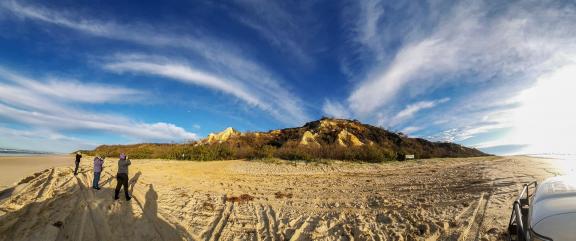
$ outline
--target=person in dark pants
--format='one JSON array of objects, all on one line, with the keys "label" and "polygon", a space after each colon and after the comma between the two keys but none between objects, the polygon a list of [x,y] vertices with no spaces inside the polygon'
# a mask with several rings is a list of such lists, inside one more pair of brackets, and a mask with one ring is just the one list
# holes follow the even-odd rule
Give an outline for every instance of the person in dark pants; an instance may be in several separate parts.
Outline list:
[{"label": "person in dark pants", "polygon": [[124,153],[122,153],[118,162],[118,170],[116,178],[117,178],[117,183],[115,191],[115,200],[119,200],[119,192],[123,185],[126,200],[129,201],[131,198],[129,194],[128,187],[129,189],[128,182],[129,180],[128,175],[128,167],[131,163],[130,161]]},{"label": "person in dark pants", "polygon": [[80,161],[82,157],[81,153],[79,152],[76,153],[75,162],[75,166],[74,175],[77,175],[78,170]]}]

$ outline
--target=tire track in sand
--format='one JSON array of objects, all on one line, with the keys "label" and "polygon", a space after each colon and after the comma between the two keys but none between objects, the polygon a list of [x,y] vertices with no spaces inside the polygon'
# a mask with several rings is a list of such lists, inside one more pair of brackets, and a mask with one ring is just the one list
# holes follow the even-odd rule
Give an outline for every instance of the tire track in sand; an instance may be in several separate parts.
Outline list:
[{"label": "tire track in sand", "polygon": [[276,240],[280,240],[278,233],[278,226],[274,211],[270,205],[265,205],[260,204],[257,209],[256,216],[258,220],[258,239],[263,241]]},{"label": "tire track in sand", "polygon": [[[476,238],[474,237],[469,237],[470,233],[476,233],[480,231],[481,229],[479,220],[482,220],[488,201],[489,194],[483,192],[480,197],[474,210],[470,218],[467,219],[468,224],[462,231],[458,239],[460,241],[473,240]],[[478,214],[481,213],[480,215]]]},{"label": "tire track in sand", "polygon": [[[94,192],[89,188],[87,188],[90,179],[89,176],[83,175],[83,182],[77,177],[78,184],[80,187],[82,194],[82,199],[88,210],[89,220],[84,220],[87,216],[83,216],[82,222],[89,221],[93,226],[96,232],[97,240],[113,240],[113,235],[106,219],[106,215],[102,209],[103,208],[97,206]],[[144,210],[141,196],[142,192],[138,186],[134,190],[137,195],[132,195],[132,198],[136,203],[135,207],[139,209],[138,211],[142,213],[144,218],[151,224],[152,228],[159,238],[164,241],[176,239],[166,233],[162,232],[161,228],[159,228],[158,219],[160,217],[151,217],[149,213]],[[102,184],[102,187],[107,185],[112,186],[112,179],[115,177],[109,172],[104,172],[110,176]],[[83,237],[81,233],[79,237]],[[84,240],[81,238],[77,240]],[[132,205],[129,202],[128,205]]]},{"label": "tire track in sand", "polygon": [[44,206],[46,206],[46,202],[40,202],[36,203],[39,198],[44,194],[46,188],[48,188],[53,184],[54,180],[53,176],[55,171],[52,167],[49,172],[45,178],[41,179],[43,183],[40,189],[36,194],[32,201],[31,205],[25,208],[24,213],[22,214],[14,225],[16,230],[12,232],[8,236],[6,240],[15,240],[18,238],[14,235],[21,236],[28,236],[28,234],[35,225],[37,225],[37,222],[29,222],[29,220],[36,220],[35,214],[44,209]]},{"label": "tire track in sand", "polygon": [[[91,224],[96,231],[95,233],[97,240],[113,240],[112,233],[105,218],[105,214],[95,205],[95,201],[94,194],[90,190],[86,188],[85,184],[77,175],[76,177],[77,183],[80,188],[81,201],[82,201],[88,210],[88,212]],[[83,215],[81,223],[84,223],[89,220],[86,220],[86,215]],[[79,237],[82,237],[82,238],[78,240],[82,240],[84,227],[81,228],[82,232],[79,232]],[[83,179],[86,181],[87,179],[86,175],[82,174]]]},{"label": "tire track in sand", "polygon": [[[487,192],[482,192],[479,199],[476,207],[472,215],[468,220],[468,224],[463,230],[458,240],[478,240],[478,238],[481,234],[484,222],[485,214],[495,187],[495,182],[493,178],[490,178],[490,184]],[[487,179],[486,175],[487,171],[486,168],[485,163],[482,163],[482,178]]]},{"label": "tire track in sand", "polygon": [[210,228],[209,228],[201,235],[204,240],[216,241],[219,240],[221,234],[223,230],[226,225],[234,207],[234,203],[232,202],[228,202],[224,201],[225,206],[222,209],[212,224]]},{"label": "tire track in sand", "polygon": [[308,217],[299,228],[295,231],[294,235],[290,238],[290,241],[304,240],[308,240],[311,238],[305,236],[308,235],[316,228],[319,218],[320,217]]}]

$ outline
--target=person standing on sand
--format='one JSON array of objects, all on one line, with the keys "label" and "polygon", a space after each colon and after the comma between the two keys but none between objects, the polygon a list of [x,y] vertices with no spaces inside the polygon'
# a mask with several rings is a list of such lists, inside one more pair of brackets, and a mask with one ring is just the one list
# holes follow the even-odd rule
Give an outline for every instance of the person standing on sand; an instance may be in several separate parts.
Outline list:
[{"label": "person standing on sand", "polygon": [[128,183],[129,179],[128,176],[128,167],[131,163],[127,156],[123,153],[122,153],[118,162],[118,170],[116,178],[117,178],[117,184],[115,190],[115,195],[114,199],[117,200],[119,199],[119,193],[122,186],[123,186],[125,195],[127,201],[129,201],[131,198],[128,191]]},{"label": "person standing on sand", "polygon": [[101,189],[99,186],[99,182],[102,170],[103,170],[103,165],[105,157],[98,157],[98,156],[94,158],[94,174],[93,185],[93,189],[99,190]]},{"label": "person standing on sand", "polygon": [[74,175],[77,175],[78,170],[80,161],[82,157],[81,153],[79,152],[76,153],[75,162],[75,166]]}]

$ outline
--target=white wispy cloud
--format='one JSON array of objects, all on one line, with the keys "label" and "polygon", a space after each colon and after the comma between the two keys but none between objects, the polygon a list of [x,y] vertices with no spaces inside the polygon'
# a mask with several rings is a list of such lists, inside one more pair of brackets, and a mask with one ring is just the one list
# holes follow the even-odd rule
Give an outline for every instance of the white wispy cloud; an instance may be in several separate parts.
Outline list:
[{"label": "white wispy cloud", "polygon": [[[156,75],[202,85],[237,97],[268,112],[275,118],[289,124],[298,124],[309,119],[301,100],[289,90],[283,80],[255,61],[238,46],[223,39],[213,38],[208,34],[199,32],[193,35],[171,33],[158,26],[142,23],[120,23],[110,20],[106,21],[79,16],[71,12],[57,10],[11,1],[7,1],[0,4],[5,9],[22,18],[75,30],[87,34],[104,38],[130,42],[146,46],[168,48],[178,48],[190,51],[207,63],[212,68],[201,70],[190,67],[188,63],[159,63],[159,59],[169,58],[152,58],[143,63],[141,55],[133,55],[127,54],[121,55],[122,61],[108,64],[109,69],[121,70]],[[270,19],[268,15],[260,13],[264,19]]]},{"label": "white wispy cloud", "polygon": [[568,103],[576,103],[576,97],[573,92],[576,87],[574,80],[576,73],[576,57],[571,64],[562,66],[555,70],[539,76],[537,82],[529,88],[522,91],[507,100],[508,103],[513,103],[515,107],[493,112],[481,119],[482,124],[471,125],[459,133],[455,133],[455,137],[469,141],[479,134],[486,134],[495,130],[506,130],[502,133],[499,133],[498,138],[480,138],[476,141],[472,142],[474,147],[490,150],[503,150],[507,154],[572,153],[576,146],[572,140],[576,133],[574,126],[576,119],[576,110],[570,108]]},{"label": "white wispy cloud", "polygon": [[[303,21],[306,17],[307,13],[301,13],[305,10],[310,9],[306,2],[302,3],[307,5],[301,7],[297,4],[290,4],[289,2],[260,0],[236,0],[235,2],[250,14],[246,14],[237,16],[241,23],[257,31],[273,45],[281,49],[283,52],[295,57],[300,62],[310,65],[313,61],[307,50],[306,44],[308,35],[303,32],[306,29],[313,27],[309,22]],[[296,11],[298,12],[290,12],[290,10]]]},{"label": "white wispy cloud", "polygon": [[[423,10],[424,6],[420,6],[423,2],[411,1],[397,1],[367,0],[361,1],[347,0],[344,5],[341,18],[342,25],[346,32],[348,46],[343,49],[343,53],[339,58],[341,71],[345,74],[353,81],[362,81],[365,77],[367,71],[371,70],[374,66],[379,67],[386,65],[394,55],[394,49],[397,45],[413,39],[417,28],[422,24],[414,20],[421,20],[422,23],[433,21],[426,17],[427,13]],[[423,4],[432,4],[429,2]],[[408,18],[405,16],[413,16]]]},{"label": "white wispy cloud", "polygon": [[[537,82],[532,86],[513,97],[511,101],[518,101],[518,107],[509,111],[511,128],[503,135],[499,139],[501,145],[518,144],[525,144],[524,150],[531,153],[572,153],[576,148],[576,144],[572,140],[576,133],[574,126],[576,122],[576,110],[570,107],[570,103],[576,103],[576,97],[574,93],[576,86],[574,79],[576,75],[576,57],[572,64],[563,66],[549,73],[539,76]],[[494,146],[499,143],[493,140],[492,143],[479,143],[485,146]]]},{"label": "white wispy cloud", "polygon": [[181,48],[189,50],[211,61],[223,64],[237,65],[237,62],[247,62],[251,61],[241,56],[242,50],[234,47],[221,39],[215,39],[206,34],[198,33],[193,35],[177,34],[167,32],[165,26],[157,26],[145,23],[119,23],[110,19],[102,20],[79,15],[73,12],[62,9],[52,9],[38,5],[26,4],[16,1],[9,0],[0,3],[0,7],[23,19],[35,21],[39,23],[49,24],[78,31],[82,33],[104,38],[135,43],[146,46],[158,47]]},{"label": "white wispy cloud", "polygon": [[404,128],[400,131],[403,133],[407,134],[411,134],[418,131],[422,130],[424,128],[417,126],[408,126]]},{"label": "white wispy cloud", "polygon": [[[108,85],[96,83],[82,82],[75,80],[64,80],[52,77],[47,79],[47,81],[41,82],[16,74],[4,68],[0,67],[0,79],[15,83],[20,86],[38,93],[58,99],[78,102],[91,103],[117,103],[138,101],[146,97],[146,93],[140,90],[125,88],[126,87]],[[2,86],[4,90],[11,90],[7,92],[18,92],[18,90],[6,86]],[[20,97],[14,96],[14,98],[26,98],[26,96]],[[6,96],[11,93],[5,93]]]},{"label": "white wispy cloud", "polygon": [[[104,64],[104,68],[116,72],[128,72],[140,74],[159,76],[189,84],[210,88],[234,96],[250,105],[254,106],[269,113],[277,119],[289,123],[301,123],[307,120],[307,115],[301,106],[300,100],[289,92],[286,88],[279,85],[269,76],[264,75],[256,76],[244,70],[241,75],[236,72],[228,73],[221,76],[208,73],[202,70],[195,69],[188,63],[184,61],[178,61],[168,60],[155,56],[151,56],[135,54],[129,54],[123,55],[119,54],[114,57]],[[256,73],[264,73],[255,66],[245,66],[250,70],[256,70]]]},{"label": "white wispy cloud", "polygon": [[322,110],[324,114],[330,117],[343,118],[350,118],[351,114],[346,107],[342,104],[338,102],[332,101],[327,99],[324,103],[322,109]]},{"label": "white wispy cloud", "polygon": [[[352,27],[355,34],[352,38],[354,43],[361,43],[362,49],[356,52],[367,56],[374,66],[364,74],[355,74],[366,78],[361,79],[346,100],[346,108],[356,116],[365,119],[389,120],[397,106],[412,99],[419,99],[437,90],[473,88],[475,90],[463,94],[458,91],[440,92],[450,97],[452,107],[418,119],[412,118],[409,124],[417,126],[423,130],[439,130],[438,134],[421,131],[435,140],[448,141],[469,141],[478,136],[512,128],[515,124],[512,117],[519,107],[511,98],[530,86],[539,78],[573,63],[576,52],[576,29],[572,26],[576,19],[576,6],[560,1],[525,1],[494,5],[481,1],[463,1],[453,4],[443,1],[429,2],[421,6],[403,5],[394,12],[410,12],[417,17],[394,21],[380,21],[384,18],[393,18],[393,13],[383,11],[382,5],[388,3],[376,1],[362,1]],[[396,114],[394,123],[401,128],[406,116],[418,116],[420,107],[411,106]],[[400,46],[395,51],[390,42]],[[426,9],[425,14],[418,14],[422,9]],[[391,31],[402,36],[390,35]],[[382,56],[369,57],[375,53]],[[542,123],[546,125],[554,122]]]},{"label": "white wispy cloud", "polygon": [[[383,106],[395,97],[401,89],[419,73],[444,70],[450,66],[453,66],[457,63],[451,59],[445,59],[445,62],[440,61],[436,61],[436,56],[442,52],[442,49],[436,47],[439,43],[435,41],[425,41],[400,51],[389,68],[382,74],[378,74],[371,79],[359,85],[351,94],[348,99],[351,109],[360,115],[364,115],[373,111]],[[452,52],[453,48],[446,48],[446,53]],[[432,68],[432,66],[437,66],[437,68]],[[429,70],[423,68],[430,68]]]},{"label": "white wispy cloud", "polygon": [[80,149],[91,149],[99,145],[98,143],[92,142],[77,138],[66,136],[50,130],[39,128],[41,129],[27,129],[25,130],[9,128],[0,126],[0,136],[5,137],[0,139],[0,146],[7,148],[21,149],[24,147],[30,150],[54,152],[60,152],[64,153]]},{"label": "white wispy cloud", "polygon": [[40,7],[35,7],[24,5],[16,1],[8,0],[1,3],[2,8],[9,10],[13,13],[20,17],[32,19],[46,22],[59,25],[70,28],[72,28],[83,31],[98,35],[110,35],[111,33],[110,28],[115,28],[112,24],[95,22],[84,20],[74,21],[55,13],[48,9]]},{"label": "white wispy cloud", "polygon": [[[78,82],[70,82],[60,81],[58,85],[51,84],[45,85],[46,81],[35,80],[0,66],[0,116],[4,119],[11,120],[16,123],[23,124],[41,130],[60,141],[73,141],[66,136],[58,133],[59,131],[78,130],[92,130],[114,135],[122,136],[132,140],[145,141],[180,141],[196,139],[196,134],[189,132],[184,129],[173,124],[161,122],[153,123],[140,122],[118,114],[101,113],[86,111],[79,108],[78,104],[85,103],[107,103],[111,101],[118,101],[119,95],[103,95],[99,97],[92,97],[107,89],[94,87],[94,93],[85,88],[93,86],[89,83],[85,83],[83,87],[71,89],[77,91],[81,90],[70,97],[62,96],[55,93],[64,93],[71,90],[69,86],[75,86]],[[142,93],[139,91],[116,86],[106,86],[115,89],[121,89],[125,91],[118,94],[121,96],[125,93]],[[21,133],[17,130],[9,131],[10,129],[6,127],[2,130],[6,133]],[[86,100],[90,98],[96,98],[97,102]]]},{"label": "white wispy cloud", "polygon": [[356,41],[362,45],[372,50],[377,52],[377,54],[382,54],[382,48],[381,43],[383,42],[379,33],[381,31],[381,27],[379,23],[382,18],[384,14],[383,6],[381,1],[377,0],[367,0],[365,1],[359,1],[357,2],[359,10],[359,13],[355,23],[354,31],[355,35],[353,36]]},{"label": "white wispy cloud", "polygon": [[518,106],[519,102],[509,99],[502,96],[508,96],[509,92],[513,92],[509,87],[501,86],[500,87],[479,92],[467,98],[461,98],[457,100],[451,100],[451,104],[442,110],[414,118],[410,123],[419,126],[428,131],[424,131],[423,137],[436,141],[461,142],[465,142],[470,145],[474,146],[476,137],[480,135],[485,135],[506,130],[512,127],[513,112]]},{"label": "white wispy cloud", "polygon": [[[348,98],[349,106],[356,114],[365,115],[394,101],[398,94],[409,89],[411,95],[422,94],[455,79],[450,77],[463,73],[477,73],[481,75],[480,81],[489,81],[493,75],[516,73],[521,74],[531,67],[533,71],[541,71],[550,67],[560,58],[559,53],[566,50],[564,46],[570,46],[569,41],[575,34],[570,22],[575,19],[573,10],[563,10],[557,5],[532,7],[527,4],[511,4],[502,14],[490,15],[490,8],[481,2],[466,1],[455,6],[439,20],[435,30],[421,38],[408,41],[401,47],[388,65],[375,68],[366,80],[359,84]],[[545,29],[547,26],[556,26],[558,29]]]},{"label": "white wispy cloud", "polygon": [[445,98],[436,100],[428,101],[420,101],[409,105],[399,112],[391,119],[389,125],[394,126],[406,120],[411,118],[417,113],[422,110],[432,108],[438,105],[446,102],[450,100],[449,98]]},{"label": "white wispy cloud", "polygon": [[177,80],[182,82],[206,87],[224,92],[232,95],[253,105],[264,106],[264,104],[256,98],[240,83],[209,74],[199,70],[194,69],[188,66],[175,63],[164,63],[140,61],[135,61],[124,61],[105,64],[106,69],[118,72],[128,72],[141,73],[155,75]]},{"label": "white wispy cloud", "polygon": [[460,142],[465,141],[478,135],[478,134],[482,134],[487,133],[494,130],[510,128],[511,127],[509,124],[495,121],[479,121],[477,122],[468,122],[466,126],[462,126],[455,128],[448,129],[427,137],[432,140],[438,141],[449,142]]},{"label": "white wispy cloud", "polygon": [[117,40],[135,42],[143,45],[164,46],[173,46],[205,51],[203,42],[196,39],[191,36],[181,36],[165,34],[159,34],[162,30],[150,25],[141,23],[127,24],[119,24],[115,22],[88,18],[84,16],[79,16],[73,12],[62,9],[56,10],[36,5],[27,4],[17,1],[8,0],[0,3],[0,6],[6,10],[23,19],[33,20],[42,23],[46,23],[75,30],[96,36]]}]

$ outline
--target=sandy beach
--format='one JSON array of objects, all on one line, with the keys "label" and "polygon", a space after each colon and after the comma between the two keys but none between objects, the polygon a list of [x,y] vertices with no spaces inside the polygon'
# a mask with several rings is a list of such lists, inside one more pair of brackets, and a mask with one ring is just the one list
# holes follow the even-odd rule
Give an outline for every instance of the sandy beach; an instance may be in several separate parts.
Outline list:
[{"label": "sandy beach", "polygon": [[[21,184],[3,191],[0,197],[0,240],[503,240],[512,202],[524,183],[574,171],[574,165],[563,161],[519,156],[507,157],[456,158],[372,164],[333,162],[321,164],[278,161],[245,161],[239,160],[203,162],[152,160],[134,160],[130,170],[132,201],[112,200],[115,184],[116,160],[108,159],[101,181],[102,191],[90,190],[92,175],[90,166],[84,165],[80,174],[76,177],[71,174],[71,166],[46,169]],[[0,175],[4,175],[7,169],[2,167]]]},{"label": "sandy beach", "polygon": [[13,185],[25,177],[37,172],[50,168],[68,166],[74,165],[74,156],[70,155],[48,155],[44,156],[36,155],[31,155],[27,156],[0,156],[0,190]]}]

